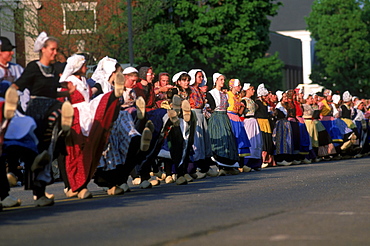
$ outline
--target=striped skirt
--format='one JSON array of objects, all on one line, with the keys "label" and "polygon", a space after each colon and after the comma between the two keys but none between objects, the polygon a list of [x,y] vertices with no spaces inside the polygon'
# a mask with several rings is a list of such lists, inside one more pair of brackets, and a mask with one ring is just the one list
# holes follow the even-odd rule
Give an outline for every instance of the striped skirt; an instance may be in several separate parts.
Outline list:
[{"label": "striped skirt", "polygon": [[293,154],[293,140],[292,135],[293,137],[293,131],[291,125],[289,121],[285,119],[280,119],[282,120],[277,120],[275,127],[272,134],[274,143],[276,147],[275,153],[276,155],[283,154]]}]

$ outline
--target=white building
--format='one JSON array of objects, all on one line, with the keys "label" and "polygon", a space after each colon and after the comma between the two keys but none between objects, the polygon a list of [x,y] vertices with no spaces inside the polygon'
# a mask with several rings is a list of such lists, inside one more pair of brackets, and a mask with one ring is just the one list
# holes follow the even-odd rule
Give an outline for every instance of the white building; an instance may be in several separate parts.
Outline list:
[{"label": "white building", "polygon": [[313,64],[314,51],[314,47],[315,41],[311,38],[311,34],[307,29],[307,25],[304,17],[308,17],[311,11],[311,7],[314,1],[315,0],[279,0],[284,5],[279,8],[277,16],[270,18],[271,22],[270,31],[276,32],[285,36],[293,37],[293,38],[301,40],[302,50],[302,66],[303,86],[309,91],[313,91],[315,92],[320,90],[323,88],[320,86],[311,84],[312,82],[309,77],[311,73],[312,64]]}]

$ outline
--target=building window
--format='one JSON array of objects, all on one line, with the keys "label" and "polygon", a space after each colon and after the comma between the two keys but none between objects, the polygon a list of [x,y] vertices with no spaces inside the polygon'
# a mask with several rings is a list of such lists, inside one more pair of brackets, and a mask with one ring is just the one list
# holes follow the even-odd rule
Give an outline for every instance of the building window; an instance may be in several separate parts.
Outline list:
[{"label": "building window", "polygon": [[96,32],[96,10],[97,2],[77,2],[73,3],[65,3],[61,4],[63,11],[63,23],[64,29],[62,34],[80,34],[91,33]]}]

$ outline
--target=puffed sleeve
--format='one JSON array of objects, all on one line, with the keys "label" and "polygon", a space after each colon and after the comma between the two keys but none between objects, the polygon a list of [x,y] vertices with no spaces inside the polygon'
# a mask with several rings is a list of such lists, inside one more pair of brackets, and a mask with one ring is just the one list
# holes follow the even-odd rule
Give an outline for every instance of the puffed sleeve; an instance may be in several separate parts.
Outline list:
[{"label": "puffed sleeve", "polygon": [[28,88],[28,89],[32,88],[35,78],[35,73],[36,73],[38,68],[35,62],[30,62],[26,67],[25,69],[19,78],[19,79],[16,80],[15,83],[19,88],[20,91],[24,91],[24,89]]}]

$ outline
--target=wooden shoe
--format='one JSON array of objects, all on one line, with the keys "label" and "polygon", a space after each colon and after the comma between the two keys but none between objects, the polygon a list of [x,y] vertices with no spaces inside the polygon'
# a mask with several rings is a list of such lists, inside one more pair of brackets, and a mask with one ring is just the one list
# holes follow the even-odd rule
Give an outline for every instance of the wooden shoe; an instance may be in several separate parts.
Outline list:
[{"label": "wooden shoe", "polygon": [[149,181],[152,186],[159,186],[160,185],[160,181],[156,179],[152,180]]},{"label": "wooden shoe", "polygon": [[184,176],[181,176],[176,179],[176,184],[179,185],[186,185],[188,183]]},{"label": "wooden shoe", "polygon": [[141,182],[140,187],[141,189],[145,189],[152,188],[152,184],[147,180],[143,180],[145,181]]},{"label": "wooden shoe", "polygon": [[218,173],[218,176],[226,176],[227,174],[225,170],[224,169],[220,169]]},{"label": "wooden shoe", "polygon": [[7,172],[7,177],[9,184],[10,187],[14,187],[18,185],[17,184],[18,179],[13,173],[9,172],[8,174]]},{"label": "wooden shoe", "polygon": [[239,170],[233,168],[229,170],[225,170],[227,174],[234,175],[238,175],[240,173]]},{"label": "wooden shoe", "polygon": [[240,172],[251,172],[252,169],[249,167],[244,165],[242,168],[242,171]]},{"label": "wooden shoe", "polygon": [[191,109],[190,104],[188,100],[184,100],[183,102],[182,100],[181,109],[182,107],[183,117],[184,121],[189,122],[191,118]]},{"label": "wooden shoe", "polygon": [[181,108],[182,102],[181,98],[177,95],[174,95],[172,99],[172,109],[176,111],[179,115]]},{"label": "wooden shoe", "polygon": [[48,164],[49,164],[50,160],[50,156],[46,150],[44,150],[41,154],[37,155],[31,167],[31,171],[34,172],[35,170],[42,169]]},{"label": "wooden shoe", "polygon": [[124,193],[129,192],[131,192],[131,190],[127,183],[122,183],[124,184],[120,185],[120,188],[124,190]]},{"label": "wooden shoe", "polygon": [[165,182],[166,184],[173,183],[175,182],[172,177],[173,176],[168,176],[165,178]]},{"label": "wooden shoe", "polygon": [[213,177],[217,177],[218,176],[218,172],[214,170],[211,168],[207,171],[206,175],[207,173],[207,176]]},{"label": "wooden shoe", "polygon": [[117,195],[125,193],[123,192],[125,191],[121,188],[117,186],[113,186],[113,187],[107,190],[107,194],[110,195]]},{"label": "wooden shoe", "polygon": [[188,174],[185,174],[184,177],[185,178],[187,182],[193,182],[194,181],[192,177]]},{"label": "wooden shoe", "polygon": [[42,196],[42,197],[34,201],[34,205],[37,207],[52,206],[54,204],[54,200],[50,199],[49,200],[46,196]]},{"label": "wooden shoe", "polygon": [[141,181],[141,178],[137,177],[139,178],[136,178],[132,181],[133,185],[140,185]]},{"label": "wooden shoe", "polygon": [[344,143],[343,144],[340,148],[342,149],[340,150],[345,150],[349,148],[351,145],[352,147],[352,142],[351,141],[347,141]]},{"label": "wooden shoe", "polygon": [[288,162],[284,160],[281,162],[277,162],[276,164],[280,166],[289,166],[293,163],[292,162]]},{"label": "wooden shoe", "polygon": [[142,133],[141,137],[140,150],[143,151],[147,151],[149,149],[152,138],[152,134],[151,130],[147,127],[146,126]]},{"label": "wooden shoe", "polygon": [[172,174],[172,178],[175,182],[177,179],[177,174]]},{"label": "wooden shoe", "polygon": [[74,110],[70,102],[69,101],[65,101],[62,106],[61,109],[61,127],[64,132],[65,132],[69,131],[72,125],[73,121]]},{"label": "wooden shoe", "polygon": [[151,172],[150,171],[150,176],[155,177],[159,180],[163,180],[163,172],[159,170],[157,173]]},{"label": "wooden shoe", "polygon": [[16,89],[12,86],[10,86],[7,90],[5,94],[4,113],[4,118],[6,119],[10,119],[14,117],[15,112],[17,108],[18,100],[18,94]]},{"label": "wooden shoe", "polygon": [[207,174],[208,173],[197,172],[197,179],[202,179],[206,178]]},{"label": "wooden shoe", "polygon": [[21,200],[11,196],[7,196],[4,200],[1,201],[2,207],[6,208],[10,207],[14,207],[22,205],[21,204]]},{"label": "wooden shoe", "polygon": [[153,122],[150,120],[148,120],[145,125],[145,127],[149,128],[152,133],[154,132],[155,128]]},{"label": "wooden shoe", "polygon": [[263,164],[262,162],[261,168],[267,168],[269,165],[269,163],[265,162]]},{"label": "wooden shoe", "polygon": [[78,193],[79,192],[74,192],[70,189],[66,188],[65,190],[64,188],[65,195],[69,198],[73,197],[77,197]]},{"label": "wooden shoe", "polygon": [[45,196],[49,199],[54,200],[55,196],[56,195],[46,192],[45,191]]},{"label": "wooden shoe", "polygon": [[173,124],[173,125],[178,126],[180,125],[180,123],[177,112],[174,110],[168,110],[167,113],[170,120]]},{"label": "wooden shoe", "polygon": [[84,199],[91,198],[93,197],[91,193],[88,189],[85,188],[83,189],[79,192],[78,193],[77,197],[80,199]]},{"label": "wooden shoe", "polygon": [[137,117],[139,119],[143,119],[145,116],[145,110],[146,104],[144,98],[140,96],[136,100]]},{"label": "wooden shoe", "polygon": [[114,83],[114,93],[117,98],[121,96],[122,96],[125,85],[125,78],[123,74],[119,72],[116,75],[116,77]]},{"label": "wooden shoe", "polygon": [[198,177],[197,173],[193,173],[189,174],[193,179],[197,179]]}]

